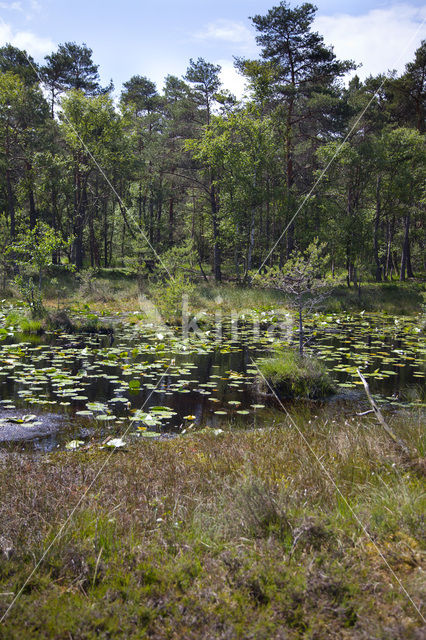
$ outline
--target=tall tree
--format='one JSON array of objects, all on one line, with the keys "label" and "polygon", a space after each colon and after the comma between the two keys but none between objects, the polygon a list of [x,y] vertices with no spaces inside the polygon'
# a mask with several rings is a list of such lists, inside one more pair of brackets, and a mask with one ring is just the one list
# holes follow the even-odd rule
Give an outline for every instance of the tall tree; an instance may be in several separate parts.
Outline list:
[{"label": "tall tree", "polygon": [[208,62],[202,58],[198,58],[197,61],[190,59],[190,63],[186,73],[185,79],[194,86],[194,94],[199,104],[201,109],[205,116],[204,122],[208,125],[210,122],[215,95],[218,91],[222,84],[219,75],[221,71],[221,67]]},{"label": "tall tree", "polygon": [[[99,176],[99,167],[102,167],[102,180],[105,173],[112,177],[115,171],[119,175],[118,169],[122,161],[122,148],[125,141],[122,129],[122,122],[115,110],[111,99],[107,96],[87,97],[80,91],[71,91],[62,102],[61,118],[63,134],[71,155],[70,160],[70,171],[73,183],[73,210],[74,258],[77,269],[81,269],[83,265],[84,253],[84,232],[89,226],[89,237],[93,246],[93,222],[94,208],[89,206],[90,185],[89,180],[92,176]],[[124,216],[126,211],[122,210]]]},{"label": "tall tree", "polygon": [[[290,220],[294,212],[295,202],[294,186],[295,182],[295,168],[294,163],[296,128],[306,110],[306,101],[322,90],[330,90],[335,80],[354,67],[353,61],[338,61],[332,49],[325,45],[322,37],[311,29],[317,8],[308,2],[292,9],[288,2],[281,2],[278,6],[274,7],[265,15],[257,15],[251,18],[258,34],[255,39],[261,47],[261,57],[269,72],[269,78],[272,83],[272,87],[269,92],[278,108],[283,124],[283,144],[285,152],[285,175],[287,191],[287,219]],[[237,65],[249,77],[255,70],[256,78],[262,77],[259,73],[259,65],[254,66],[241,59]],[[287,233],[287,252],[289,256],[294,246],[294,224],[291,223]]]},{"label": "tall tree", "polygon": [[92,50],[84,42],[81,46],[74,42],[67,42],[58,46],[58,50],[45,57],[46,63],[41,68],[41,72],[44,82],[50,93],[51,110],[53,115],[55,102],[60,95],[65,92],[72,89],[83,91],[87,95],[93,96],[110,92],[113,89],[112,80],[109,86],[103,88],[100,83],[99,66],[94,63],[92,59]]},{"label": "tall tree", "polygon": [[31,228],[35,226],[37,216],[35,203],[33,161],[42,141],[42,129],[47,117],[47,106],[40,89],[37,85],[26,85],[20,77],[10,72],[0,74],[0,160],[3,170],[5,189],[7,196],[7,206],[11,235],[14,239],[16,228],[16,193],[18,185],[27,199],[29,212],[29,224]]},{"label": "tall tree", "polygon": [[38,83],[38,66],[32,57],[25,50],[21,50],[10,44],[0,47],[0,73],[10,72],[17,76],[28,86],[33,85]]},{"label": "tall tree", "polygon": [[[194,85],[194,94],[198,102],[202,116],[200,124],[210,125],[215,95],[221,86],[221,82],[219,76],[221,70],[220,66],[207,62],[202,58],[198,58],[197,62],[191,59],[185,78],[187,80]],[[213,234],[214,255],[213,256],[213,270],[216,281],[221,281],[222,277],[221,265],[222,259],[221,254],[220,231],[219,216],[220,204],[219,195],[217,189],[216,178],[213,167],[209,166],[208,171],[207,183],[210,203],[211,219]]]},{"label": "tall tree", "polygon": [[390,82],[390,90],[393,94],[392,109],[398,123],[403,126],[413,126],[417,128],[421,134],[425,132],[425,119],[426,115],[425,111],[426,101],[426,40],[423,40],[420,47],[416,50],[414,61],[407,64],[404,75]]},{"label": "tall tree", "polygon": [[122,91],[121,98],[123,104],[130,105],[135,109],[137,115],[150,114],[159,106],[160,98],[155,83],[151,81],[147,78],[139,75],[135,75],[130,78],[131,79],[123,84],[124,90]]}]

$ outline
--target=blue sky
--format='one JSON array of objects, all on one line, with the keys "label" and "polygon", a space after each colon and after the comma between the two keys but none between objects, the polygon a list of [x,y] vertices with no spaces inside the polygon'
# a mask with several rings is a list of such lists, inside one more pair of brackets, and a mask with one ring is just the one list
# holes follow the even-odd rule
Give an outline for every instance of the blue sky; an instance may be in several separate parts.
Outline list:
[{"label": "blue sky", "polygon": [[[0,0],[0,44],[10,41],[17,46],[25,48],[39,61],[56,47],[58,43],[68,41],[85,42],[93,49],[95,62],[99,64],[102,78],[105,82],[112,78],[118,92],[122,83],[135,74],[147,75],[160,86],[166,73],[181,75],[185,72],[189,58],[201,56],[223,66],[223,83],[232,91],[241,94],[243,83],[233,69],[233,55],[256,56],[257,49],[248,16],[265,12],[275,4],[274,0],[6,0]],[[400,72],[426,34],[425,26],[418,29],[426,15],[426,6],[423,0],[411,0],[407,2],[364,0],[341,2],[334,0],[319,0],[315,27],[335,49],[339,58],[351,58],[364,64],[358,73],[362,76],[394,68]]]}]

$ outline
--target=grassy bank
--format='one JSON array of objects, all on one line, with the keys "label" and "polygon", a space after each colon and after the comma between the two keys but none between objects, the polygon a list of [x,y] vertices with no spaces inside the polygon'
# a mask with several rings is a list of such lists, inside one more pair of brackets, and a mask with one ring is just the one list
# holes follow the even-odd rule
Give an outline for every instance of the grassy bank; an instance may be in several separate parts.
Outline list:
[{"label": "grassy bank", "polygon": [[[68,307],[82,308],[86,304],[94,311],[101,312],[140,311],[140,302],[139,297],[141,292],[150,298],[159,284],[154,281],[140,281],[134,276],[124,270],[101,269],[95,273],[83,272],[79,275],[52,271],[51,279],[46,278],[44,289],[44,298],[48,309]],[[419,280],[403,282],[369,283],[362,284],[361,288],[341,286],[336,288],[331,296],[323,302],[321,309],[327,312],[364,311],[373,311],[401,315],[418,313],[426,303],[426,284]],[[189,302],[190,310],[195,313],[203,311],[213,315],[218,309],[223,313],[246,310],[262,310],[288,306],[284,296],[278,292],[228,283],[199,282],[193,284]],[[16,300],[16,293],[11,287],[1,295],[10,302]]]},{"label": "grassy bank", "polygon": [[[113,455],[65,530],[28,583],[0,630],[0,638],[129,638],[182,639],[381,638],[408,639],[421,637],[419,616],[379,554],[379,549],[418,607],[422,596],[422,481],[418,473],[403,460],[369,417],[300,424],[306,438],[330,475],[324,473],[295,428],[284,422],[272,430],[181,437],[170,441],[144,442]],[[0,482],[2,489],[0,516],[0,617],[89,484],[107,454],[66,452],[37,457],[0,452]],[[408,415],[393,419],[392,427],[422,454],[420,416]],[[368,537],[350,510],[348,503],[367,529]]]}]

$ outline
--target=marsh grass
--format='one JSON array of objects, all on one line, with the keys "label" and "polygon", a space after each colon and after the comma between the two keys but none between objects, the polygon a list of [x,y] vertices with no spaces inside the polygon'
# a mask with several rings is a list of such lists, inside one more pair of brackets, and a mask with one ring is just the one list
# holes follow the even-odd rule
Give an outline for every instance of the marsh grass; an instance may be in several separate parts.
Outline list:
[{"label": "marsh grass", "polygon": [[24,334],[41,333],[43,324],[41,320],[32,318],[29,313],[22,311],[12,311],[5,317],[4,324],[5,328],[9,329],[14,328],[18,328],[20,332]]},{"label": "marsh grass", "polygon": [[[137,275],[125,269],[87,269],[80,274],[70,273],[56,266],[52,268],[43,286],[43,297],[47,308],[89,304],[95,311],[136,311],[140,310],[139,297],[141,290],[152,299],[157,282],[146,280],[142,282]],[[326,312],[363,311],[381,311],[385,313],[408,314],[419,313],[426,302],[426,287],[423,282],[416,280],[403,283],[398,282],[368,283],[362,284],[360,294],[356,287],[337,287],[323,305],[322,310]],[[216,284],[212,282],[193,281],[191,289],[190,310],[194,313],[202,311],[212,314],[219,312],[226,314],[232,311],[258,311],[288,307],[288,302],[280,292],[230,283]],[[4,295],[9,299],[16,297],[16,292],[10,291]]]},{"label": "marsh grass", "polygon": [[343,286],[336,288],[331,296],[323,303],[322,308],[327,313],[337,313],[347,311],[360,311],[364,310],[368,312],[380,311],[384,313],[402,315],[408,315],[419,312],[426,301],[426,285],[422,280],[404,282],[362,283],[360,292],[356,286],[350,288]]},{"label": "marsh grass", "polygon": [[282,350],[275,353],[272,357],[259,360],[260,375],[257,376],[256,381],[261,392],[268,394],[271,386],[279,398],[292,398],[296,397],[318,399],[332,394],[335,390],[335,386],[323,363],[311,356],[300,357],[294,350]]},{"label": "marsh grass", "polygon": [[[324,474],[298,432],[285,421],[273,429],[186,436],[167,441],[139,442],[113,455],[59,541],[55,543],[5,621],[0,633],[5,638],[216,638],[290,638],[420,638],[420,623],[414,608],[399,589],[378,552],[376,545],[419,607],[422,596],[420,576],[424,504],[422,479],[399,455],[370,417],[297,422],[329,475]],[[16,593],[38,559],[54,537],[107,455],[105,451],[67,452],[32,457],[4,450],[0,456],[1,503],[0,508],[0,594]],[[416,449],[421,450],[421,415],[409,413],[393,417],[393,426]],[[10,601],[10,596],[0,595],[0,616]],[[367,527],[367,537],[353,513]]]}]

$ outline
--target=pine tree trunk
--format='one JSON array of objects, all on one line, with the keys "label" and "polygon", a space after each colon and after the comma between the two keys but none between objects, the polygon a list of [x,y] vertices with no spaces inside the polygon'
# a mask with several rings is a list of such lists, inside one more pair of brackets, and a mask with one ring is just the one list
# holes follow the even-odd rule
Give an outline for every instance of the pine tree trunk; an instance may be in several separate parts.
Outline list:
[{"label": "pine tree trunk", "polygon": [[210,190],[210,197],[212,217],[213,235],[214,243],[213,268],[215,280],[219,283],[222,279],[221,268],[221,257],[218,219],[218,209],[217,198],[215,188],[212,183]]},{"label": "pine tree trunk", "polygon": [[381,185],[381,177],[378,175],[376,185],[376,210],[374,230],[374,238],[373,242],[374,248],[374,257],[376,265],[376,282],[381,282],[382,278],[382,271],[379,257],[378,240],[378,233],[380,224],[381,206],[381,195],[380,191]]},{"label": "pine tree trunk", "polygon": [[[286,136],[286,171],[287,193],[287,214],[290,220],[293,215],[292,204],[292,188],[294,184],[293,146],[292,137],[292,121],[294,104],[294,100],[292,98],[289,103],[289,110],[287,119]],[[291,222],[287,230],[287,258],[290,257],[294,249],[294,222]]]},{"label": "pine tree trunk", "polygon": [[12,240],[14,240],[16,235],[16,223],[14,201],[14,197],[12,185],[11,174],[10,169],[6,169],[6,184],[7,194],[8,208],[10,228],[10,232]]},{"label": "pine tree trunk", "polygon": [[168,222],[169,230],[168,236],[169,235],[168,243],[170,247],[172,247],[174,242],[174,200],[173,196],[170,197],[169,206],[169,218]]},{"label": "pine tree trunk", "polygon": [[251,269],[253,250],[254,246],[255,230],[255,207],[253,206],[252,208],[250,226],[247,255],[246,267],[245,280],[248,274]]},{"label": "pine tree trunk", "polygon": [[[57,231],[57,195],[56,190],[54,185],[52,185],[51,194],[52,218],[52,226],[55,231]],[[52,254],[52,263],[57,264],[59,260],[59,250],[54,250]]]},{"label": "pine tree trunk", "polygon": [[83,223],[85,212],[85,188],[82,188],[81,183],[81,176],[77,168],[75,174],[75,184],[74,207],[75,224],[74,228],[75,234],[75,239],[74,243],[75,249],[75,265],[77,270],[81,270],[83,266]]},{"label": "pine tree trunk", "polygon": [[410,212],[405,217],[405,227],[404,240],[402,250],[400,272],[400,281],[405,281],[406,277],[407,266],[409,261],[410,251],[410,241],[409,237],[410,221]]},{"label": "pine tree trunk", "polygon": [[270,205],[269,196],[267,197],[266,206],[266,224],[265,235],[266,247],[265,245],[266,254],[268,253],[270,244]]},{"label": "pine tree trunk", "polygon": [[104,252],[104,267],[107,268],[108,266],[108,220],[107,215],[108,201],[109,200],[105,199],[103,209],[103,230]]},{"label": "pine tree trunk", "polygon": [[303,307],[299,306],[298,319],[299,317],[299,353],[300,357],[303,357],[304,349],[304,336],[303,323],[302,312],[302,308]]},{"label": "pine tree trunk", "polygon": [[25,166],[27,179],[28,189],[29,214],[30,229],[32,229],[36,226],[37,218],[32,180],[32,176],[31,174],[32,170],[32,166],[29,161],[25,161]]}]

